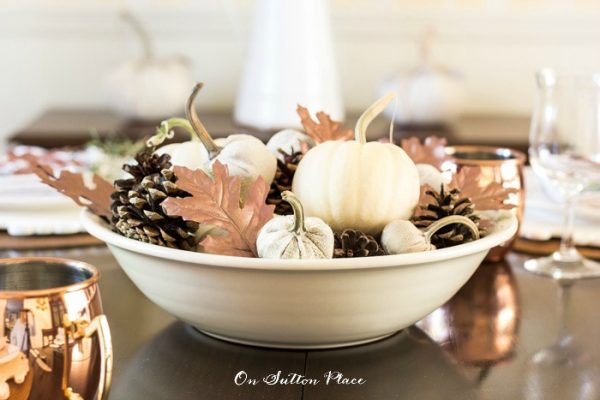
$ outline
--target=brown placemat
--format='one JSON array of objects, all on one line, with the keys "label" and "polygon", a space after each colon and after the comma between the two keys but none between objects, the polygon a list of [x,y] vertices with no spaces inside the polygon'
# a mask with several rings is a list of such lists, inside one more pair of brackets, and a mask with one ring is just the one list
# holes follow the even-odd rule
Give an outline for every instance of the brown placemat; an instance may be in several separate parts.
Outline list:
[{"label": "brown placemat", "polygon": [[[545,241],[538,241],[518,238],[513,245],[513,250],[517,252],[538,255],[549,255],[560,247],[560,240],[556,239]],[[600,248],[594,247],[578,246],[577,248],[584,257],[592,259],[600,260]]]},{"label": "brown placemat", "polygon": [[102,245],[104,243],[86,233],[82,233],[69,235],[27,236],[10,236],[6,231],[0,231],[0,250],[17,250],[40,249],[68,248],[94,246]]},{"label": "brown placemat", "polygon": [[[17,144],[38,146],[46,148],[69,147],[79,147],[89,142],[93,137],[92,132],[100,138],[109,138],[116,135],[136,140],[153,135],[156,131],[156,127],[160,124],[160,120],[148,121],[128,119],[109,109],[67,109],[55,108],[47,110],[18,131],[9,136],[8,141]],[[213,137],[223,137],[236,132],[231,112],[222,112],[215,111],[202,113],[202,121],[209,129]],[[180,129],[174,129],[176,136],[175,141],[189,140],[189,134]],[[271,136],[261,135],[260,139],[267,139]]]}]

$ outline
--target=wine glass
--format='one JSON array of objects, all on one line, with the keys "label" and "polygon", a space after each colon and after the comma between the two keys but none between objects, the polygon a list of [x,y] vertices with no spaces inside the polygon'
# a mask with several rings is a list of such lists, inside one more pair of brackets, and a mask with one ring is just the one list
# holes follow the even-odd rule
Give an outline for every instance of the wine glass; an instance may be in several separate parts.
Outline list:
[{"label": "wine glass", "polygon": [[560,74],[550,69],[544,69],[537,73],[537,100],[531,123],[529,154],[531,164],[534,170],[541,178],[549,181],[565,200],[564,211],[564,223],[560,249],[548,257],[529,260],[523,266],[531,272],[552,277],[556,279],[574,279],[600,277],[600,264],[582,257],[575,247],[573,239],[574,219],[574,202],[579,193],[600,183],[600,72],[588,74]]}]

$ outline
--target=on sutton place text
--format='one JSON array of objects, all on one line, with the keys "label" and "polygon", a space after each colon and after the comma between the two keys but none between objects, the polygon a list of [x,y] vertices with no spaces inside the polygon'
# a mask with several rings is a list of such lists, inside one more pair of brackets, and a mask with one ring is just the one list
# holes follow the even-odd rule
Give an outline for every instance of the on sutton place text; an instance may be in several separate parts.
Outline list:
[{"label": "on sutton place text", "polygon": [[281,370],[259,378],[251,377],[242,369],[234,377],[234,383],[238,386],[246,385],[255,386],[259,384],[265,384],[270,386],[279,385],[311,385],[315,386],[319,384],[332,385],[362,385],[366,383],[366,379],[362,378],[348,377],[344,376],[342,372],[336,371],[328,371],[324,373],[322,379],[310,378],[298,373],[289,373],[284,375]]}]

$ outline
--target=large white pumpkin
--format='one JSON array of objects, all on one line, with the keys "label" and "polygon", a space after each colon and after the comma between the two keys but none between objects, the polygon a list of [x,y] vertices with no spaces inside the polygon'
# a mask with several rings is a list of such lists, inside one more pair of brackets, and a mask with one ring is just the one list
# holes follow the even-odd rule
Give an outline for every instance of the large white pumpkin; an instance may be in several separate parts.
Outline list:
[{"label": "large white pumpkin", "polygon": [[400,147],[389,143],[372,142],[366,143],[365,138],[366,128],[370,122],[394,97],[390,94],[377,102],[366,111],[356,124],[356,141],[330,141],[320,144],[309,151],[300,162],[293,181],[293,191],[302,202],[306,215],[321,218],[337,232],[347,228],[357,229],[370,234],[379,234],[387,223],[395,219],[407,219],[411,217],[419,199],[419,176],[415,164]]}]

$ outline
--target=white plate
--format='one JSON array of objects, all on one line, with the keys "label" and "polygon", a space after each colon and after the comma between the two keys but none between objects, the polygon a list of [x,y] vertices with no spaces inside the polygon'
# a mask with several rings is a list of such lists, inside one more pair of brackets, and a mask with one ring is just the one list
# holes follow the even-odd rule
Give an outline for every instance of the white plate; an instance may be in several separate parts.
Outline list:
[{"label": "white plate", "polygon": [[32,174],[0,176],[0,218],[0,230],[7,230],[9,234],[14,236],[75,234],[83,231],[79,218],[80,208],[71,199],[42,183],[36,175]]},{"label": "white plate", "polygon": [[[564,206],[560,201],[560,196],[550,186],[537,176],[531,168],[527,167],[524,172],[526,196],[524,216],[519,235],[524,238],[532,240],[544,241],[554,238],[560,238],[563,228]],[[589,192],[581,195],[576,206],[576,217],[574,235],[574,240],[577,245],[588,246],[600,246],[600,193]]]}]

